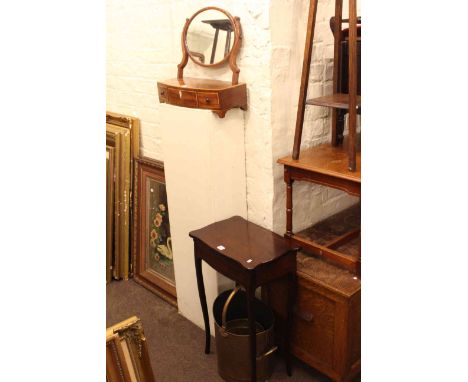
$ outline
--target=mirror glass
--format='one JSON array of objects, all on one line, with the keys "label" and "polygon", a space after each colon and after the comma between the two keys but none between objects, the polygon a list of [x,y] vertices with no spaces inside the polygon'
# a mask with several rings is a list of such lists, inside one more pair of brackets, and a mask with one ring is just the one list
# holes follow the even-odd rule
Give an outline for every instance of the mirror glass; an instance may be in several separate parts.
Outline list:
[{"label": "mirror glass", "polygon": [[234,27],[226,14],[216,10],[206,10],[197,15],[190,24],[187,31],[186,43],[188,52],[195,62],[207,65],[216,64],[223,60],[225,56],[229,55],[234,41]]}]

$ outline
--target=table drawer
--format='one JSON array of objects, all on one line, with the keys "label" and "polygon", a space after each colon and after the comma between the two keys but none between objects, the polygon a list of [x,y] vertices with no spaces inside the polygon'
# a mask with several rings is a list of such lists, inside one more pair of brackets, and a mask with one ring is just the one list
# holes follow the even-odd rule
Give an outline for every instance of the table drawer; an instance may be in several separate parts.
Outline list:
[{"label": "table drawer", "polygon": [[220,103],[219,102],[218,93],[198,92],[197,95],[198,100],[198,104],[200,108],[209,109],[215,109],[219,108]]},{"label": "table drawer", "polygon": [[304,352],[310,357],[323,364],[332,367],[334,355],[335,325],[335,316],[336,302],[316,292],[309,287],[307,280],[299,279],[298,282],[296,305],[294,311],[294,320],[292,338],[293,344]]},{"label": "table drawer", "polygon": [[197,95],[195,91],[191,91],[168,88],[167,92],[168,102],[175,105],[187,107],[194,107],[194,108],[198,106],[197,99]]}]

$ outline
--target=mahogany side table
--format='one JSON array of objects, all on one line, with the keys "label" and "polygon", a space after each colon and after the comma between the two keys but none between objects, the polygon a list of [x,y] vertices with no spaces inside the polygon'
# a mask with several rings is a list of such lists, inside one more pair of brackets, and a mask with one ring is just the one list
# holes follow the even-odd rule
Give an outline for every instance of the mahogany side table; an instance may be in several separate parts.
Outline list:
[{"label": "mahogany side table", "polygon": [[244,287],[247,295],[247,307],[250,335],[251,380],[256,382],[256,354],[255,319],[253,304],[257,287],[282,278],[287,278],[288,282],[287,305],[287,316],[286,321],[282,327],[282,345],[286,363],[287,373],[291,376],[291,363],[289,345],[289,335],[292,319],[295,287],[296,267],[296,256],[299,248],[291,246],[288,239],[250,222],[238,216],[230,218],[207,226],[201,229],[190,232],[189,236],[194,239],[194,250],[196,274],[200,300],[205,324],[205,354],[210,353],[210,341],[211,337],[207,305],[202,272],[202,259],[214,269]]}]

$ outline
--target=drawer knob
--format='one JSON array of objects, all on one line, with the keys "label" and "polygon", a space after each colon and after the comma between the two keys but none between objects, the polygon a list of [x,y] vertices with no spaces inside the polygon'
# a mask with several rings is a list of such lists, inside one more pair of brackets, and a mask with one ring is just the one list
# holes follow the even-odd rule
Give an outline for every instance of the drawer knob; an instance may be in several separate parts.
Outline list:
[{"label": "drawer knob", "polygon": [[308,312],[304,312],[300,311],[298,307],[296,305],[293,310],[295,315],[301,319],[307,322],[312,322],[314,318],[314,317],[313,313]]},{"label": "drawer knob", "polygon": [[211,102],[209,98],[205,98],[205,102],[208,103],[210,103]]},{"label": "drawer knob", "polygon": [[164,96],[165,94],[164,90],[163,92],[162,90],[160,93],[161,96]]}]

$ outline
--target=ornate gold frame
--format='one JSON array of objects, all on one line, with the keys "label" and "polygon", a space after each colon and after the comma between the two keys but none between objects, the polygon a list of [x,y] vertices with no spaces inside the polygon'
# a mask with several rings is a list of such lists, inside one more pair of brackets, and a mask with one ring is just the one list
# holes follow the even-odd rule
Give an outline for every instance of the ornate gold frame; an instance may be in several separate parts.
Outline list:
[{"label": "ornate gold frame", "polygon": [[149,356],[146,340],[141,322],[138,317],[134,316],[130,318],[110,327],[106,331],[106,376],[107,382],[154,382],[154,377]]},{"label": "ornate gold frame", "polygon": [[114,227],[114,198],[115,194],[114,192],[115,148],[106,145],[106,216],[106,283],[110,282],[112,278],[113,251]]},{"label": "ornate gold frame", "polygon": [[113,250],[112,274],[114,278],[127,280],[132,274],[131,264],[130,237],[131,215],[133,192],[133,182],[134,161],[139,155],[139,132],[140,124],[138,119],[115,113],[106,112],[106,145],[110,147],[114,148],[114,202],[113,225],[108,225],[108,230],[112,230],[112,233],[107,231],[107,237],[113,236],[114,245]]},{"label": "ornate gold frame", "polygon": [[126,128],[130,130],[131,138],[131,145],[130,154],[133,168],[133,160],[139,157],[140,153],[140,144],[139,140],[140,132],[140,123],[139,119],[116,113],[110,112],[106,112],[106,124],[118,126]]}]

